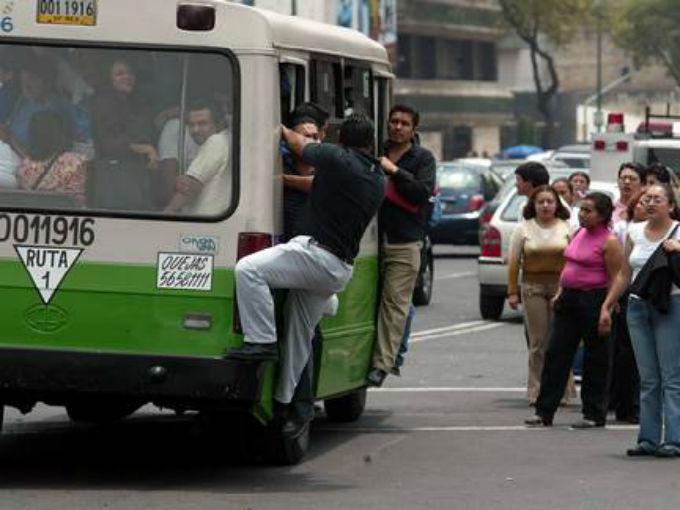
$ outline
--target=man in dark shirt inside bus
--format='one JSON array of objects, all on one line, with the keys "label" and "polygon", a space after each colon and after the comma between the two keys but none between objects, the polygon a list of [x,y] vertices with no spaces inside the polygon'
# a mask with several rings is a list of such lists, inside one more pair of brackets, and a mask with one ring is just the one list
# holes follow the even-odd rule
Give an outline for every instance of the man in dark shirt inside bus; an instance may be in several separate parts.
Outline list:
[{"label": "man in dark shirt inside bus", "polygon": [[386,196],[380,212],[380,224],[382,231],[382,263],[383,287],[379,311],[377,340],[374,349],[372,367],[366,381],[372,386],[380,386],[389,372],[399,374],[395,363],[402,341],[412,296],[420,266],[429,202],[435,188],[436,172],[435,160],[431,152],[417,144],[415,140],[419,117],[418,112],[406,105],[395,105],[390,111],[388,125],[388,141],[385,154],[381,159],[381,164],[389,180],[386,189]]},{"label": "man in dark shirt inside bus", "polygon": [[244,332],[244,346],[229,353],[228,358],[247,360],[276,359],[278,355],[274,303],[270,289],[289,289],[284,309],[285,331],[279,368],[279,380],[274,393],[275,402],[285,418],[282,430],[285,435],[294,436],[302,432],[308,423],[308,417],[299,417],[290,412],[290,404],[301,374],[310,357],[314,331],[332,295],[343,290],[351,279],[354,259],[358,254],[360,241],[368,225],[377,212],[384,197],[384,174],[371,156],[374,142],[374,125],[365,115],[353,114],[345,119],[340,128],[339,145],[311,143],[303,136],[282,126],[282,135],[294,153],[315,169],[312,190],[297,227],[297,236],[288,242],[247,256],[238,262],[235,270],[237,299]]}]

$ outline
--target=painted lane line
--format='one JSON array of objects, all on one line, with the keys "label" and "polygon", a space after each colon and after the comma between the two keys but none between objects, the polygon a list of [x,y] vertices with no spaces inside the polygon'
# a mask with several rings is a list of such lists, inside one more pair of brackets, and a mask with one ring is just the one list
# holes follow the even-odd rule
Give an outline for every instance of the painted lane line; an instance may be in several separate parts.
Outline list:
[{"label": "painted lane line", "polygon": [[469,271],[471,272],[465,272],[453,273],[445,275],[439,277],[435,277],[435,281],[451,279],[465,278],[468,277],[476,276],[478,272],[474,271]]},{"label": "painted lane line", "polygon": [[494,329],[501,327],[505,324],[501,323],[492,323],[488,324],[450,332],[445,332],[438,334],[417,337],[410,340],[409,339],[409,343],[417,343],[422,341],[438,339],[458,336],[472,333]]},{"label": "painted lane line", "polygon": [[447,326],[413,332],[411,335],[412,338],[422,336],[439,333],[447,331],[453,331],[457,330],[485,324],[491,324],[491,321],[481,320],[467,322],[455,324]]},{"label": "painted lane line", "polygon": [[384,393],[425,393],[456,392],[463,393],[467,392],[476,393],[522,393],[526,392],[526,387],[389,387],[385,388],[369,388],[369,392]]},{"label": "painted lane line", "polygon": [[[570,429],[569,425],[548,427],[530,427],[522,425],[496,426],[434,426],[412,427],[350,427],[322,426],[314,427],[314,430],[329,432],[370,433],[401,433],[424,432],[530,432],[543,432],[553,430],[566,430],[581,434],[584,432]],[[598,429],[600,433],[608,431],[634,431],[638,430],[638,426],[634,425],[614,425],[607,426],[603,429]]]}]

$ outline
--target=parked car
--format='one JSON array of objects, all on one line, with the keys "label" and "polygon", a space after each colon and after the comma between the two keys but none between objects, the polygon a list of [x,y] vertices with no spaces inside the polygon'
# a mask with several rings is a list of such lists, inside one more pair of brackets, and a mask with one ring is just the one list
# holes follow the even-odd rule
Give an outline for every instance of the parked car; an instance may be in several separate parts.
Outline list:
[{"label": "parked car", "polygon": [[563,146],[556,150],[549,160],[554,161],[558,161],[567,165],[572,171],[589,171],[591,164],[591,146],[588,144],[575,144]]},{"label": "parked car", "polygon": [[502,185],[502,181],[491,169],[491,160],[468,160],[464,159],[440,164],[437,170],[437,183],[441,197],[443,214],[441,219],[438,223],[429,233],[433,244],[479,244],[478,236],[480,211],[488,201],[492,200]]},{"label": "parked car", "polygon": [[[504,183],[494,198],[485,204],[480,213],[479,226],[479,240],[480,245],[486,228],[491,220],[498,207],[508,195],[515,189],[516,183],[514,176],[514,171],[519,165],[524,163],[529,160],[507,160],[513,162],[513,165],[506,175]],[[563,177],[568,177],[572,171],[563,163],[558,161],[546,161],[542,162],[550,174],[552,180]],[[494,167],[495,161],[492,165],[492,171]]]},{"label": "parked car", "polygon": [[[514,187],[500,203],[483,234],[481,245],[481,253],[478,260],[479,306],[481,316],[485,319],[496,320],[502,315],[507,293],[508,277],[508,253],[511,236],[521,218],[522,210],[528,198],[518,195]],[[613,182],[592,181],[590,187],[591,191],[601,191],[610,195],[614,201],[618,198],[618,190]],[[551,173],[551,177],[557,178],[559,173]]]}]

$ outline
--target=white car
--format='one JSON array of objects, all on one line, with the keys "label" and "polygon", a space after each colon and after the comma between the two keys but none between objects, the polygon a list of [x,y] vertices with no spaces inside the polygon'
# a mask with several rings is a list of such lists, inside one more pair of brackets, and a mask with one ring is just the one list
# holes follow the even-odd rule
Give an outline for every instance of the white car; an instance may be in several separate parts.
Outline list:
[{"label": "white car", "polygon": [[[478,259],[479,305],[481,315],[483,319],[498,320],[502,314],[507,294],[508,276],[508,255],[510,240],[513,232],[520,220],[527,197],[518,195],[515,188],[504,197],[483,233],[481,243],[481,254]],[[615,201],[618,197],[618,189],[614,183],[598,181],[592,181],[590,187],[590,191],[598,191],[606,193]]]}]

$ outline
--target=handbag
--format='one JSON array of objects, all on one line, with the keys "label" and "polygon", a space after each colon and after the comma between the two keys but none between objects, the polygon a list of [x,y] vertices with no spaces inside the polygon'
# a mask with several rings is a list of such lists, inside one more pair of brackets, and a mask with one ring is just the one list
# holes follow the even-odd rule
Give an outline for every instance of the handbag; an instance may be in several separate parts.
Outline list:
[{"label": "handbag", "polygon": [[153,182],[153,177],[150,170],[142,163],[132,160],[96,160],[88,167],[87,190],[87,202],[89,207],[96,209],[105,209],[123,211],[148,211],[154,209]]}]

